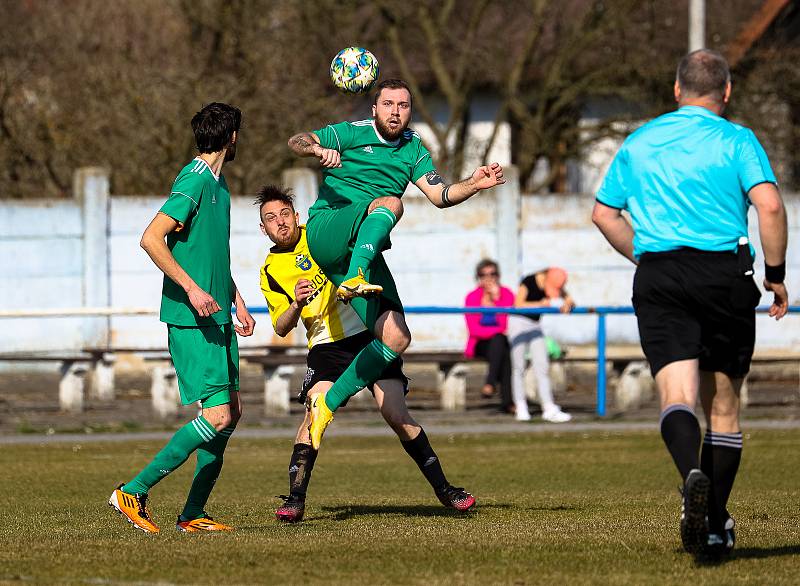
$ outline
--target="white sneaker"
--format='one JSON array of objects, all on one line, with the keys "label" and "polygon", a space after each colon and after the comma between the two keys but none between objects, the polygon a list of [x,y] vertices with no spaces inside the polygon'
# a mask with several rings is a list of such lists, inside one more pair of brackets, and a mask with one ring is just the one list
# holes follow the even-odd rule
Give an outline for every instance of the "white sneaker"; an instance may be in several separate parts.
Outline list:
[{"label": "white sneaker", "polygon": [[559,406],[558,406],[545,410],[542,415],[542,419],[549,422],[556,423],[563,423],[568,422],[572,419],[571,415],[562,411]]},{"label": "white sneaker", "polygon": [[532,420],[532,418],[529,413],[521,413],[518,411],[515,416],[516,421],[527,422]]}]

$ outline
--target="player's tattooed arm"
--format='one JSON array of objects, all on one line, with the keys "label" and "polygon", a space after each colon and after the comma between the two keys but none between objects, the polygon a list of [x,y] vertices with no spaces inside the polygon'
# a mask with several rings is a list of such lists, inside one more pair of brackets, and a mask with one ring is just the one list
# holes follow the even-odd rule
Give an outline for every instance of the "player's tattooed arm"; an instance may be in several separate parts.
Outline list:
[{"label": "player's tattooed arm", "polygon": [[289,148],[298,156],[316,156],[317,154],[314,150],[321,148],[313,133],[305,132],[294,135],[288,141]]},{"label": "player's tattooed arm", "polygon": [[335,150],[322,147],[316,134],[309,132],[297,134],[291,137],[288,142],[289,148],[297,155],[301,157],[308,157],[313,156],[318,157],[321,165],[327,168],[341,167],[340,153]]},{"label": "player's tattooed arm", "polygon": [[439,184],[444,184],[444,180],[438,173],[435,169],[425,174],[425,178],[428,184],[432,186]]},{"label": "player's tattooed arm", "polygon": [[479,167],[472,176],[460,182],[452,184],[446,184],[443,178],[434,170],[427,173],[415,183],[435,206],[441,208],[447,208],[461,203],[479,191],[504,183],[502,168],[495,163],[490,165]]},{"label": "player's tattooed arm", "polygon": [[436,170],[426,173],[425,178],[428,185],[433,186],[442,185],[441,194],[441,203],[438,207],[450,207],[454,205],[449,199],[448,194],[450,187],[449,185],[445,185],[444,179],[440,176]]}]

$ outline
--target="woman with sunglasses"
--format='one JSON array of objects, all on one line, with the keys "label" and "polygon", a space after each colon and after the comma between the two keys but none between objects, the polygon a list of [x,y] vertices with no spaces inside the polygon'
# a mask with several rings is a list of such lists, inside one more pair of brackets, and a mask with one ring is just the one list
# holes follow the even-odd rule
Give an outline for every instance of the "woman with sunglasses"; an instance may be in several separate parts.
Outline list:
[{"label": "woman with sunglasses", "polygon": [[[513,414],[514,406],[511,396],[511,368],[509,342],[505,334],[508,318],[506,314],[493,313],[489,314],[470,313],[465,315],[469,336],[465,350],[465,354],[468,358],[481,357],[488,361],[489,369],[481,392],[486,397],[491,397],[499,388],[501,401],[500,411]],[[467,295],[464,303],[466,307],[510,307],[514,305],[515,296],[511,290],[499,284],[499,269],[496,261],[485,259],[478,263],[476,270],[477,287]]]}]

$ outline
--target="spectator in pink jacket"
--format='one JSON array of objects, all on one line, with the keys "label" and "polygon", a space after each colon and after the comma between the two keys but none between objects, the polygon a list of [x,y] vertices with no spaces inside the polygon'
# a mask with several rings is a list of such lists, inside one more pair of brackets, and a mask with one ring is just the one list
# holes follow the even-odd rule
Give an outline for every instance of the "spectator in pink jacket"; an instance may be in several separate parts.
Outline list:
[{"label": "spectator in pink jacket", "polygon": [[[481,357],[488,361],[489,367],[485,383],[481,392],[486,398],[492,395],[500,388],[501,412],[513,412],[513,403],[511,397],[511,374],[510,351],[508,340],[505,334],[508,318],[507,314],[486,314],[470,313],[465,315],[469,336],[465,350],[465,355],[470,358]],[[484,259],[476,266],[476,278],[479,286],[467,295],[464,303],[465,307],[513,307],[515,298],[514,293],[509,289],[499,284],[499,267],[495,261]]]}]

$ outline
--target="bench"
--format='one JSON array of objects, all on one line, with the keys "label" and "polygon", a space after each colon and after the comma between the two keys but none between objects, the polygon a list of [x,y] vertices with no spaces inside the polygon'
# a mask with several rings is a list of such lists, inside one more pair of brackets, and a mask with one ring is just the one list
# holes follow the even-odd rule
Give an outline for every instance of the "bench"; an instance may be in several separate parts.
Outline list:
[{"label": "bench", "polygon": [[86,349],[77,352],[43,353],[0,353],[0,361],[13,362],[59,362],[61,375],[59,383],[59,407],[63,412],[81,413],[84,409],[86,390],[87,385],[86,381],[88,373],[92,373],[91,397],[106,401],[114,400],[114,387],[113,358],[105,350],[95,349]]},{"label": "bench", "polygon": [[[153,409],[158,416],[164,419],[170,418],[177,414],[181,401],[176,372],[168,350],[164,349],[119,347],[113,350],[118,353],[125,353],[136,354],[146,362],[158,361],[166,363],[154,366],[151,375],[151,402]],[[240,358],[248,359],[263,355],[263,351],[273,352],[277,348],[279,353],[283,347],[264,347],[260,348],[240,348]],[[276,389],[280,387],[280,381],[276,380],[273,385]],[[301,363],[305,364],[305,354],[303,354]],[[286,392],[289,392],[287,379],[286,383]],[[286,407],[288,413],[288,401]]]},{"label": "bench", "polygon": [[[291,394],[291,378],[297,367],[304,367],[306,362],[306,349],[302,347],[270,347],[266,353],[243,356],[248,362],[261,365],[264,375],[264,403],[265,415],[287,415],[290,410]],[[469,364],[476,362],[484,362],[482,358],[468,359],[459,351],[412,351],[403,353],[404,364],[436,364],[438,372],[436,385],[440,409],[448,411],[463,411],[466,407],[467,376],[469,372]]]}]

